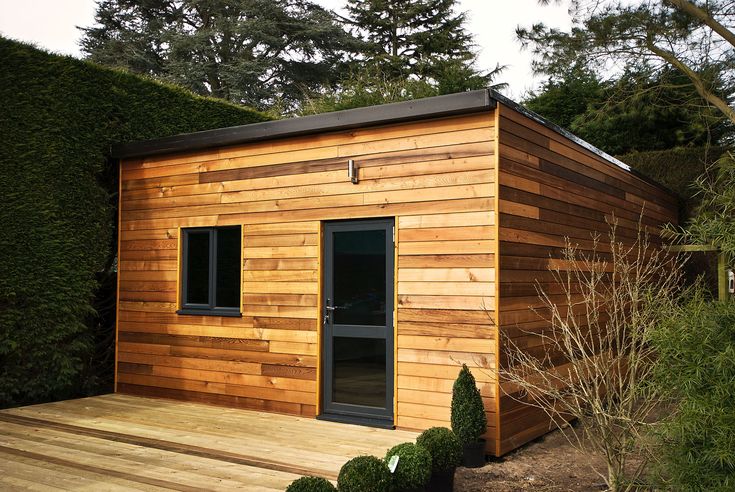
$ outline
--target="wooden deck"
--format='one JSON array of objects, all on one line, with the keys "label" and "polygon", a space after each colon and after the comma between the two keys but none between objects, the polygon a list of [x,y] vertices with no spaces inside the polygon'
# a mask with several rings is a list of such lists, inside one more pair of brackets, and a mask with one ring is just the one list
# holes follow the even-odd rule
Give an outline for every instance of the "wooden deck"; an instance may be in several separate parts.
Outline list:
[{"label": "wooden deck", "polygon": [[388,448],[398,443],[415,440],[416,433],[326,422],[313,419],[157,399],[112,394],[101,396],[4,410],[0,411],[0,489],[45,490],[214,490],[283,491],[290,482],[304,474],[322,476],[334,481],[342,464],[350,458],[362,454],[373,454],[382,457]]}]

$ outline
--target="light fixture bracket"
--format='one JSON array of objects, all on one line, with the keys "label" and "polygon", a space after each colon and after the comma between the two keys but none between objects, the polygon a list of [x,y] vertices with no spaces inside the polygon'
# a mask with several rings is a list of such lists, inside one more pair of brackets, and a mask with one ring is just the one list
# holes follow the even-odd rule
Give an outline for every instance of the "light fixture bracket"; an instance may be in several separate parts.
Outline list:
[{"label": "light fixture bracket", "polygon": [[359,183],[358,172],[358,168],[354,160],[349,158],[348,163],[348,176],[352,184],[357,184]]}]

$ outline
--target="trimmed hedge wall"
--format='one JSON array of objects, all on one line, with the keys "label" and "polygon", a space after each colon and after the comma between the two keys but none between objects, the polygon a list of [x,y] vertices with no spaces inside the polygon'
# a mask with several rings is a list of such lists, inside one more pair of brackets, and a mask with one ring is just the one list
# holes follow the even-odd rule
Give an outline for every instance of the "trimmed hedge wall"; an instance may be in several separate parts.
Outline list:
[{"label": "trimmed hedge wall", "polygon": [[110,367],[112,317],[101,318],[96,311],[105,310],[114,316],[114,256],[117,190],[117,166],[105,158],[112,143],[268,120],[264,114],[221,101],[194,96],[186,90],[67,57],[50,54],[25,44],[0,37],[0,60],[4,61],[0,77],[0,233],[0,408],[83,395],[109,388],[109,372],[94,366],[105,363]]},{"label": "trimmed hedge wall", "polygon": [[704,173],[706,169],[719,159],[726,149],[722,147],[713,146],[708,149],[702,147],[680,148],[658,151],[636,152],[616,156],[622,161],[628,164],[639,172],[674,191],[683,199],[682,219],[687,219],[698,202],[693,184],[698,177]]}]

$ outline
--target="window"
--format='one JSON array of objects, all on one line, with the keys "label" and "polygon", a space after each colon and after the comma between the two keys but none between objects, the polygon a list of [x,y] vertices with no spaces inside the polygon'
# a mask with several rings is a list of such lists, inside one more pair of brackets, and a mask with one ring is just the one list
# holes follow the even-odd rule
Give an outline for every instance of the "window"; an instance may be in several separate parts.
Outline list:
[{"label": "window", "polygon": [[182,229],[182,278],[181,307],[178,314],[197,314],[231,316],[240,316],[241,252],[241,226],[229,227],[197,228]]}]

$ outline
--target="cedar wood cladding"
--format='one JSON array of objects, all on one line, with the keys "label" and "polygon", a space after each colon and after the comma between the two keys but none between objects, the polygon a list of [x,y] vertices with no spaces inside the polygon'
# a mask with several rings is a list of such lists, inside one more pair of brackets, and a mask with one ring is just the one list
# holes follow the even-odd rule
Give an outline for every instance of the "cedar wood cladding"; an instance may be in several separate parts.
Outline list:
[{"label": "cedar wood cladding", "polygon": [[[496,377],[498,345],[502,336],[517,337],[541,325],[528,306],[534,304],[533,279],[548,276],[547,267],[566,235],[588,244],[591,230],[606,230],[605,218],[614,210],[623,227],[633,227],[645,199],[647,224],[655,226],[677,218],[674,197],[616,166],[588,148],[518,112],[512,104],[497,97],[500,104],[476,92],[470,105],[436,105],[442,112],[419,114],[420,121],[406,121],[411,111],[394,113],[390,124],[360,127],[360,118],[345,119],[310,134],[286,133],[276,140],[245,139],[248,143],[150,156],[124,157],[121,163],[121,187],[117,391],[199,401],[309,416],[317,414],[320,313],[320,220],[395,217],[397,232],[396,402],[395,423],[400,427],[418,429],[448,424],[451,389],[460,362],[468,363],[479,382],[487,409],[489,450],[499,455],[545,432],[549,425],[538,415],[501,396]],[[178,315],[178,239],[181,226],[243,225],[243,318],[228,318]],[[156,153],[156,142],[118,147],[117,155],[134,154],[133,150]],[[360,167],[360,183],[354,186],[346,178],[346,159],[355,159]],[[499,303],[501,338],[492,320]],[[415,107],[432,108],[430,98]],[[364,126],[378,124],[379,118],[363,122]]]},{"label": "cedar wood cladding", "polygon": [[[499,326],[501,346],[510,339],[529,352],[544,353],[539,337],[534,335],[548,325],[531,307],[540,307],[535,283],[539,282],[548,294],[562,293],[554,284],[550,268],[563,269],[561,250],[567,237],[582,250],[590,250],[592,246],[592,232],[599,232],[604,242],[609,230],[608,221],[616,220],[618,240],[635,240],[639,219],[652,234],[652,242],[659,242],[658,229],[665,222],[677,223],[678,202],[673,194],[605,160],[600,154],[577,143],[556,131],[503,104],[498,109],[499,176],[498,205],[499,240],[498,299]],[[498,424],[501,429],[495,454],[502,455],[549,431],[549,420],[543,412],[519,403],[500,389]],[[564,302],[563,295],[551,299],[560,304]],[[499,361],[503,362],[501,347]]]},{"label": "cedar wood cladding", "polygon": [[[457,361],[468,362],[482,382],[491,422],[495,422],[494,347],[495,330],[483,306],[494,307],[494,162],[495,135],[492,112],[266,142],[178,155],[122,162],[122,206],[118,391],[173,396],[310,416],[316,415],[317,387],[320,220],[396,216],[398,249],[397,274],[397,426],[412,428],[445,423]],[[243,224],[244,246],[243,318],[176,316],[178,227]],[[346,158],[355,158],[360,164],[360,183],[354,186],[346,178]]]}]

